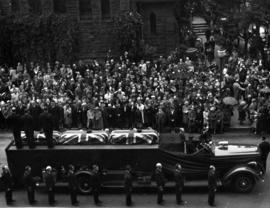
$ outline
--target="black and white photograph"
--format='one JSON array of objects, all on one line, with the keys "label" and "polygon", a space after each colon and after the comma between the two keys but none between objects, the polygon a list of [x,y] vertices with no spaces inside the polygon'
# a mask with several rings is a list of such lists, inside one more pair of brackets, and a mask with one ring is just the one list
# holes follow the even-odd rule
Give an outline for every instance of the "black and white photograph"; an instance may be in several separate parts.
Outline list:
[{"label": "black and white photograph", "polygon": [[144,208],[169,207],[206,208],[210,207],[229,208],[270,208],[270,173],[268,155],[270,151],[270,0],[0,0],[0,207],[133,207]]}]

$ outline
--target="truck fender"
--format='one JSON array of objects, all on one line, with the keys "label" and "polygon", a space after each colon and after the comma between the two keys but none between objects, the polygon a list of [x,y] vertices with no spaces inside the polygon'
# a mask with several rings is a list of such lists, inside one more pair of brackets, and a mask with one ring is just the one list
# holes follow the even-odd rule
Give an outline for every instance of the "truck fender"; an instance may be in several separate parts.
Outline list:
[{"label": "truck fender", "polygon": [[225,185],[229,183],[230,183],[234,176],[238,174],[239,173],[245,173],[253,176],[255,178],[253,179],[258,179],[257,173],[249,167],[245,166],[241,166],[241,167],[234,168],[232,169],[224,175],[223,180],[223,184]]}]

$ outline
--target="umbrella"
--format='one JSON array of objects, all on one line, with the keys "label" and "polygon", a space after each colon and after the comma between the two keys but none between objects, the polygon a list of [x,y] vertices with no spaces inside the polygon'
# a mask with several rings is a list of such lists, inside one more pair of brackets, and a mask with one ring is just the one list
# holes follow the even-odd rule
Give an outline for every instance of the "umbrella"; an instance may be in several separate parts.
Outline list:
[{"label": "umbrella", "polygon": [[270,93],[270,88],[266,87],[262,89],[261,88],[260,92],[265,93]]},{"label": "umbrella", "polygon": [[223,99],[223,103],[227,105],[233,105],[231,106],[238,104],[238,101],[233,97],[226,97]]},{"label": "umbrella", "polygon": [[198,49],[196,48],[188,48],[186,51],[186,53],[194,53],[198,51]]}]

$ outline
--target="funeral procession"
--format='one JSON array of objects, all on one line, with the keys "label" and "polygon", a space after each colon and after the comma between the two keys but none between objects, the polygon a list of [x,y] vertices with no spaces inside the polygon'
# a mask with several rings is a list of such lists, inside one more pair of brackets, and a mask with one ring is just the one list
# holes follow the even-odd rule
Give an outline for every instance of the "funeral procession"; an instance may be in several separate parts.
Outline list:
[{"label": "funeral procession", "polygon": [[0,207],[182,207],[199,208],[210,207],[233,208],[270,208],[270,181],[268,156],[270,147],[270,0],[58,0],[0,0]]}]

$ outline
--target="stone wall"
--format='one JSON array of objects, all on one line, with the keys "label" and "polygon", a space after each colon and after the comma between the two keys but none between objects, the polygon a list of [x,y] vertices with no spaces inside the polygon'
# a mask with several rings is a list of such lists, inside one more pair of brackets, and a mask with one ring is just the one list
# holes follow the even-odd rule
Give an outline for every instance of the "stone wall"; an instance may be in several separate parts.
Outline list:
[{"label": "stone wall", "polygon": [[[127,11],[131,9],[136,10],[140,3],[140,12],[143,18],[144,23],[143,32],[143,37],[147,43],[148,43],[152,46],[156,46],[158,54],[165,54],[176,47],[178,42],[176,33],[175,22],[173,15],[173,6],[172,1],[168,0],[110,0],[111,18],[103,19],[101,13],[101,0],[91,0],[92,12],[92,18],[88,20],[80,20],[79,5],[79,0],[66,0],[66,13],[78,21],[80,29],[79,45],[80,51],[80,56],[82,59],[99,58],[104,57],[110,48],[113,54],[118,54],[118,48],[119,44],[115,41],[116,37],[113,36],[114,24],[113,19],[118,15],[120,11]],[[152,11],[157,15],[157,34],[150,34],[149,16]],[[53,12],[53,0],[41,0],[42,10],[42,14]],[[20,14],[27,14],[29,11],[29,7],[27,4],[28,0],[20,0]],[[10,0],[0,0],[1,4],[2,4],[6,14],[11,13],[11,7]]]}]

